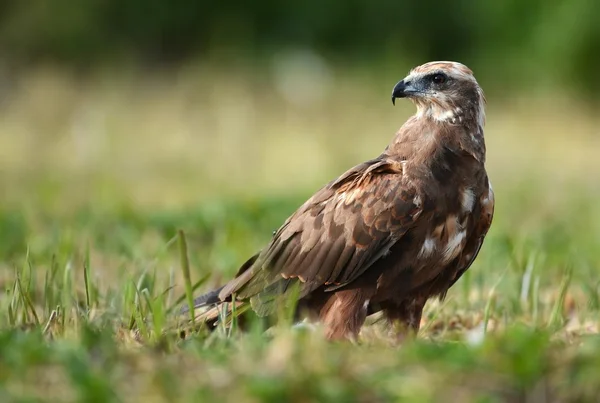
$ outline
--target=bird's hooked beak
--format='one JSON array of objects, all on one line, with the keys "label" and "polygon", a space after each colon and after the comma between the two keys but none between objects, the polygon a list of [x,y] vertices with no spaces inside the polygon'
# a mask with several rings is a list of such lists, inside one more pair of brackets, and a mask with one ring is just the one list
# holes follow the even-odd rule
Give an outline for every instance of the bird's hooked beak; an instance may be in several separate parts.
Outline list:
[{"label": "bird's hooked beak", "polygon": [[411,82],[404,79],[399,82],[394,86],[391,99],[393,104],[395,105],[395,98],[405,98],[417,92],[413,86]]}]

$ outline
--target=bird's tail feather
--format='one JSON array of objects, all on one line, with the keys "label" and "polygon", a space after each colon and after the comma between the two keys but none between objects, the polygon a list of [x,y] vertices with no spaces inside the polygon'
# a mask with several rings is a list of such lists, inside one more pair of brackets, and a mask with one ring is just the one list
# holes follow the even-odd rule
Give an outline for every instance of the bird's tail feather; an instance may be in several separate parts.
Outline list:
[{"label": "bird's tail feather", "polygon": [[[231,298],[220,300],[219,295],[224,286],[219,287],[198,297],[194,300],[194,309],[195,321],[207,324],[209,329],[214,328],[224,321],[226,326],[230,325],[234,312],[237,317],[249,308],[249,304],[237,300],[234,307]],[[188,313],[190,309],[189,305],[184,305],[180,311],[181,315]]]},{"label": "bird's tail feather", "polygon": [[[220,296],[221,292],[227,287],[231,287],[231,281],[222,286],[198,297],[194,300],[194,309],[210,306],[216,306],[227,302],[231,302],[231,293],[225,293],[228,294],[225,299],[221,299]],[[246,272],[253,265],[259,254],[255,254],[241,266],[236,275],[236,279]],[[188,305],[184,305],[180,310],[180,314],[184,314],[190,311],[190,307]],[[210,311],[209,308],[206,312]]]},{"label": "bird's tail feather", "polygon": [[237,300],[235,303],[227,302],[221,304],[209,306],[207,309],[195,313],[195,320],[200,323],[205,323],[209,329],[213,329],[222,324],[226,327],[230,327],[234,317],[238,317],[238,321],[242,319],[241,315],[250,308],[249,304]]},{"label": "bird's tail feather", "polygon": [[[223,286],[202,295],[194,299],[193,303],[195,309],[210,305],[218,304],[224,302],[220,300],[219,295],[220,291],[225,287]],[[189,312],[190,308],[188,305],[184,305],[181,309],[180,313],[183,314]]]}]

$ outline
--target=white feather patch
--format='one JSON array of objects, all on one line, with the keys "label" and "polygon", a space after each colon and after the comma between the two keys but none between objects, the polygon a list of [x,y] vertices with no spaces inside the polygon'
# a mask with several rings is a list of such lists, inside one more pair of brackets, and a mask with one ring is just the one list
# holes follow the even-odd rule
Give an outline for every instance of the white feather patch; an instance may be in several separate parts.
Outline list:
[{"label": "white feather patch", "polygon": [[431,255],[435,249],[436,247],[436,241],[432,238],[427,238],[424,242],[419,252],[418,257],[421,258],[427,257]]},{"label": "white feather patch", "polygon": [[461,195],[461,203],[462,207],[465,212],[469,212],[472,211],[474,204],[475,200],[475,196],[473,190],[469,188],[465,188],[467,189],[464,189]]},{"label": "white feather patch", "polygon": [[483,207],[484,206],[488,206],[489,204],[494,202],[494,195],[491,183],[488,179],[488,186],[489,188],[487,196],[482,200]]},{"label": "white feather patch", "polygon": [[466,236],[466,232],[464,230],[457,233],[451,238],[449,239],[447,244],[443,252],[443,256],[445,261],[447,262],[455,258],[459,254],[462,249],[463,245],[463,241],[465,240]]},{"label": "white feather patch", "polygon": [[416,195],[413,200],[413,204],[418,207],[421,207],[422,203],[422,199],[420,195]]},{"label": "white feather patch", "polygon": [[454,119],[455,113],[452,109],[448,109],[446,110],[442,110],[437,113],[434,112],[432,117],[436,120],[442,122],[443,122]]}]

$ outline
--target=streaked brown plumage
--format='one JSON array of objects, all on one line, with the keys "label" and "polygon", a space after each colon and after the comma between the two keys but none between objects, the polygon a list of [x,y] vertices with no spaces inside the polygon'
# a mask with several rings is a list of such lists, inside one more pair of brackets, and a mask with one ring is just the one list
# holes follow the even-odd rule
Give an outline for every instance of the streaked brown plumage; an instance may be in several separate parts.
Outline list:
[{"label": "streaked brown plumage", "polygon": [[403,125],[381,155],[352,168],[322,188],[299,208],[276,232],[268,245],[243,265],[235,278],[219,289],[197,298],[195,306],[212,305],[231,300],[233,294],[238,301],[250,300],[253,309],[260,315],[272,313],[277,296],[283,294],[295,284],[300,285],[298,310],[321,321],[329,338],[356,337],[368,314],[380,311],[392,322],[399,322],[404,330],[418,331],[423,307],[429,297],[438,296],[443,298],[448,290],[470,266],[478,254],[493,218],[494,196],[485,171],[484,114],[484,96],[470,69],[457,62],[431,62],[415,68],[394,87],[392,99],[404,97],[411,99],[417,106],[417,113]]}]

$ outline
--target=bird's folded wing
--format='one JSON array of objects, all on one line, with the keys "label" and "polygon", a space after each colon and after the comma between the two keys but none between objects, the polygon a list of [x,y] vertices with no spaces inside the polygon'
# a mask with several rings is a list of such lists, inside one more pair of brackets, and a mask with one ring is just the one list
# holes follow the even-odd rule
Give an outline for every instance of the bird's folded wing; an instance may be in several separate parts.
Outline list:
[{"label": "bird's folded wing", "polygon": [[268,246],[263,249],[252,266],[242,272],[222,289],[219,298],[224,299],[234,293],[240,298],[258,297],[285,292],[291,283],[300,281],[300,296],[304,296],[321,286],[328,285],[332,288],[339,288],[351,282],[361,275],[378,259],[387,253],[392,245],[413,225],[422,211],[417,189],[403,174],[402,163],[382,156],[354,167],[320,190],[294,213],[275,234]]}]

